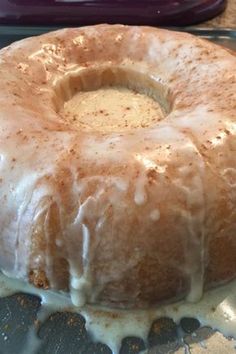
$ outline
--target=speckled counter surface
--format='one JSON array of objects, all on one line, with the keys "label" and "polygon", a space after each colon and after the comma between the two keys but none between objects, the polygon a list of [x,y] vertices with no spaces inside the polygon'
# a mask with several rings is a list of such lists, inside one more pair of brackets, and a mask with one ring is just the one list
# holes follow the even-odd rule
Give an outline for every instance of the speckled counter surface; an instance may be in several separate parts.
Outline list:
[{"label": "speckled counter surface", "polygon": [[220,15],[209,21],[203,23],[198,26],[200,27],[224,27],[228,27],[235,28],[236,30],[236,0],[228,0],[228,2],[226,10]]}]

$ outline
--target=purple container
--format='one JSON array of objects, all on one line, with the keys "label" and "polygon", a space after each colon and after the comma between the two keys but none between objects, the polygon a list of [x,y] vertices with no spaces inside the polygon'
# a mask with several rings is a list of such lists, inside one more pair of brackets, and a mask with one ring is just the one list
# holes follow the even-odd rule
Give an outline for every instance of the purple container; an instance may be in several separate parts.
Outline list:
[{"label": "purple container", "polygon": [[14,25],[63,25],[72,26],[87,25],[101,23],[115,23],[149,25],[176,26],[189,25],[204,21],[217,15],[225,9],[226,4],[226,0],[149,0],[0,0],[0,23]]}]

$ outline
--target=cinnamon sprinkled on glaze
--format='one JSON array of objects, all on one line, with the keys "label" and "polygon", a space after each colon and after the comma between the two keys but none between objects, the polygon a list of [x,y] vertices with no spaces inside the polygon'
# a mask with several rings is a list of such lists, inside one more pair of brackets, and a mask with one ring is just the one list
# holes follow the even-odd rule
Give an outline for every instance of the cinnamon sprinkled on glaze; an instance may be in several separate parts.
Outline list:
[{"label": "cinnamon sprinkled on glaze", "polygon": [[[0,160],[0,198],[1,202],[0,221],[0,268],[11,276],[27,280],[41,286],[69,292],[75,304],[81,306],[86,302],[118,307],[148,307],[160,302],[183,298],[195,301],[201,297],[203,290],[234,278],[236,274],[236,244],[234,235],[236,231],[236,137],[235,119],[236,97],[236,57],[222,48],[187,34],[142,27],[100,25],[78,29],[68,29],[21,41],[0,51],[1,86],[0,91],[0,119],[1,123]],[[101,104],[96,110],[92,109],[84,115],[80,103],[74,111],[74,99],[106,90],[114,91],[150,102],[150,106],[142,115],[140,109],[135,117],[132,104],[125,102],[120,113],[112,112]]]}]

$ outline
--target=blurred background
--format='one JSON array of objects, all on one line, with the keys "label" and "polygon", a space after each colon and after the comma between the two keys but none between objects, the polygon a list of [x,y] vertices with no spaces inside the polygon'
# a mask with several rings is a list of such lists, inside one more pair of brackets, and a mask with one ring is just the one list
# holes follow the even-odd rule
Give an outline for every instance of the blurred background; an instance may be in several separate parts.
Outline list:
[{"label": "blurred background", "polygon": [[[0,22],[3,24],[46,25],[86,25],[104,22],[109,23],[115,23],[162,26],[185,26],[203,22],[217,16],[224,11],[227,5],[227,0],[128,0],[31,0],[0,0]],[[235,0],[229,0],[227,12],[225,16],[230,17],[232,13],[232,18],[236,19],[236,14],[232,12],[236,7]]]}]

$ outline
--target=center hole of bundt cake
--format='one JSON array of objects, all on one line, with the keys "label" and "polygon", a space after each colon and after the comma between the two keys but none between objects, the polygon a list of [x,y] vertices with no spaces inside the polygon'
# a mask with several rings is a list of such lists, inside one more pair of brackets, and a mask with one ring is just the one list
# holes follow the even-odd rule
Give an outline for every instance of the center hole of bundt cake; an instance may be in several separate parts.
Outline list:
[{"label": "center hole of bundt cake", "polygon": [[131,129],[144,128],[156,124],[165,117],[169,110],[165,89],[158,81],[143,74],[132,71],[119,68],[107,68],[105,69],[93,69],[81,71],[79,75],[69,75],[66,79],[61,81],[57,88],[57,95],[61,102],[59,110],[60,115],[71,125],[80,130],[121,131]]}]

